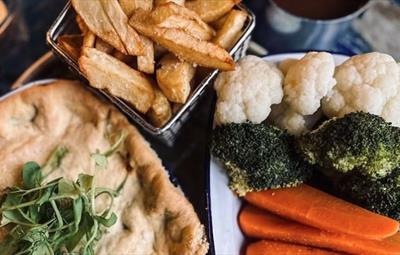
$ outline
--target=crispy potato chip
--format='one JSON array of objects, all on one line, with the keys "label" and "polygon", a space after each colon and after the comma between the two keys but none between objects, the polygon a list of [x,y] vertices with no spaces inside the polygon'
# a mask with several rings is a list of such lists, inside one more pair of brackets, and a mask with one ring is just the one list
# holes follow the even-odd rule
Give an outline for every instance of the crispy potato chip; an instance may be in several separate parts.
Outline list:
[{"label": "crispy potato chip", "polygon": [[190,83],[193,78],[195,74],[195,69],[192,64],[179,60],[178,58],[171,54],[168,54],[161,59],[160,63],[161,67],[157,70],[156,75],[157,81],[160,88],[163,92],[166,97],[172,102],[179,103],[185,103],[190,93],[191,88]]},{"label": "crispy potato chip", "polygon": [[136,56],[144,54],[144,50],[143,45],[141,39],[139,35],[132,27],[128,25],[128,19],[118,2],[118,0],[99,0],[102,4],[104,10],[109,18],[119,37],[124,45],[128,55],[132,55]]},{"label": "crispy potato chip", "polygon": [[159,5],[165,4],[170,2],[174,2],[175,4],[183,6],[185,5],[185,0],[155,0],[155,4],[156,6]]},{"label": "crispy potato chip", "polygon": [[134,106],[140,113],[146,113],[153,104],[154,96],[154,90],[150,81],[141,73],[137,71],[120,61],[105,53],[93,48],[84,48],[82,56],[79,59],[79,64],[80,68],[87,78],[93,87],[104,90],[109,91],[109,93],[126,101]]},{"label": "crispy potato chip", "polygon": [[137,57],[137,62],[138,70],[149,74],[153,74],[154,72],[154,49],[153,42],[145,36],[141,36],[145,51],[145,55]]},{"label": "crispy potato chip", "polygon": [[[78,25],[86,24],[90,30],[94,32],[98,36],[104,40],[109,43],[114,47],[122,52],[126,53],[126,50],[121,40],[116,32],[105,11],[104,10],[100,1],[74,0],[70,0],[74,8],[79,15],[83,22],[78,22]],[[76,19],[79,20],[79,18]]]},{"label": "crispy potato chip", "polygon": [[127,55],[126,55],[122,53],[117,50],[113,52],[112,56],[120,61],[125,63],[126,64],[130,66],[132,66],[132,63],[137,61],[136,60],[135,57]]},{"label": "crispy potato chip", "polygon": [[139,8],[140,8],[147,11],[151,11],[153,7],[153,0],[119,0],[121,7],[125,14],[129,17],[132,15],[133,11]]},{"label": "crispy potato chip", "polygon": [[169,28],[176,28],[183,29],[187,33],[199,39],[205,40],[209,40],[215,35],[215,31],[206,23],[194,12],[182,6],[176,4],[172,2],[170,2],[156,7],[150,14],[151,22],[155,24],[160,27]]},{"label": "crispy potato chip", "polygon": [[123,53],[133,55],[141,55],[144,53],[142,44],[139,35],[127,23],[127,18],[120,6],[117,0],[93,0],[89,1],[85,0],[71,0],[72,4],[77,13],[81,16],[84,22],[93,33]]},{"label": "crispy potato chip", "polygon": [[147,115],[153,125],[157,127],[161,127],[171,118],[172,114],[171,106],[168,100],[165,96],[158,88],[154,87],[155,97],[152,105],[147,113]]},{"label": "crispy potato chip", "polygon": [[190,9],[197,13],[205,22],[211,22],[215,21],[220,18],[225,14],[229,12],[234,6],[240,2],[240,0],[192,0],[194,1],[190,1],[186,2],[185,6]]},{"label": "crispy potato chip", "polygon": [[150,38],[157,43],[166,48],[180,58],[190,63],[195,63],[205,67],[215,68],[223,70],[233,70],[235,66],[233,59],[226,50],[212,43],[200,40],[188,34],[181,29],[169,28],[161,28],[155,25],[145,21],[148,17],[148,14],[139,9],[135,11],[130,21],[130,23],[136,30]]},{"label": "crispy potato chip", "polygon": [[[140,36],[143,45],[144,55],[138,56],[137,60],[137,64],[138,70],[150,74],[154,73],[154,49],[153,42],[144,36]],[[121,7],[129,18],[136,9],[140,8],[146,11],[151,11],[153,7],[153,0],[119,0]],[[117,57],[121,59],[121,61],[126,62],[126,58],[118,54]]]},{"label": "crispy potato chip", "polygon": [[135,0],[119,0],[119,3],[122,9],[127,16],[128,17],[130,17],[134,10],[137,9],[136,2]]},{"label": "crispy potato chip", "polygon": [[86,34],[89,30],[89,29],[84,21],[80,15],[76,15],[76,18],[75,19],[77,24],[79,28],[82,33],[82,34]]},{"label": "crispy potato chip", "polygon": [[73,59],[78,60],[78,59],[80,55],[81,48],[83,41],[83,36],[81,35],[77,35],[74,34],[70,35],[63,35],[58,38],[58,42],[60,45]]},{"label": "crispy potato chip", "polygon": [[231,49],[236,42],[238,38],[239,38],[245,23],[247,19],[247,15],[245,12],[238,10],[232,10],[228,15],[224,24],[217,32],[216,36],[213,40],[214,43],[224,48],[225,49]]},{"label": "crispy potato chip", "polygon": [[146,11],[151,11],[153,8],[153,0],[135,0],[136,2],[137,9],[138,8],[142,9]]},{"label": "crispy potato chip", "polygon": [[88,31],[88,32],[84,34],[82,47],[84,48],[86,47],[90,48],[94,47],[96,39],[96,35],[90,31]]},{"label": "crispy potato chip", "polygon": [[105,53],[110,54],[114,51],[114,48],[109,44],[100,38],[98,37],[97,36],[95,44],[95,48]]},{"label": "crispy potato chip", "polygon": [[221,29],[225,22],[229,14],[230,13],[228,13],[217,20],[211,23],[211,26],[216,29],[218,30]]},{"label": "crispy potato chip", "polygon": [[167,49],[166,49],[160,45],[155,43],[153,43],[154,49],[154,58],[158,60],[159,59],[168,52]]}]

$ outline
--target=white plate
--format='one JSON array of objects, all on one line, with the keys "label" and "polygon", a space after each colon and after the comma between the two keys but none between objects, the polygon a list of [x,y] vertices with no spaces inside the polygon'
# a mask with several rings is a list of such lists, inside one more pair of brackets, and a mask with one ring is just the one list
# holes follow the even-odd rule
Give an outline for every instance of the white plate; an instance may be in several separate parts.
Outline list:
[{"label": "white plate", "polygon": [[[228,179],[221,164],[220,164],[211,157],[210,164],[210,180],[211,212],[212,230],[214,241],[214,250],[216,255],[239,255],[245,239],[239,228],[237,221],[237,217],[242,203],[240,199],[235,196],[233,192],[231,192],[228,186]],[[289,53],[283,54],[273,55],[265,57],[265,60],[277,63],[288,58],[301,58],[305,53]],[[349,57],[345,55],[333,54],[337,65],[345,61]]]}]

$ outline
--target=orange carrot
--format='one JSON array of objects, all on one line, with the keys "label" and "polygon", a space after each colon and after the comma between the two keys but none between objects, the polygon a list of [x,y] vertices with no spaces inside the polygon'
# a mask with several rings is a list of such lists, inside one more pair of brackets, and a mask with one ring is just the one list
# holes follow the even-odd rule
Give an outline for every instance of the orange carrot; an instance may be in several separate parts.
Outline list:
[{"label": "orange carrot", "polygon": [[323,250],[316,248],[309,247],[297,245],[271,241],[259,241],[248,246],[246,251],[246,255],[340,255],[341,253],[332,252]]},{"label": "orange carrot", "polygon": [[393,237],[388,240],[383,241],[359,238],[348,234],[328,232],[279,217],[261,209],[248,205],[246,205],[240,214],[239,219],[240,226],[245,235],[255,238],[275,240],[330,249],[351,254],[376,255],[400,255],[400,242]]},{"label": "orange carrot", "polygon": [[399,229],[399,223],[387,217],[379,215],[335,197],[307,185],[303,184],[297,187],[269,190],[258,192],[250,192],[246,194],[245,199],[250,203],[256,206],[267,210],[279,215],[302,223],[311,226],[328,231],[349,234],[363,238],[374,239],[382,239],[394,235]]}]

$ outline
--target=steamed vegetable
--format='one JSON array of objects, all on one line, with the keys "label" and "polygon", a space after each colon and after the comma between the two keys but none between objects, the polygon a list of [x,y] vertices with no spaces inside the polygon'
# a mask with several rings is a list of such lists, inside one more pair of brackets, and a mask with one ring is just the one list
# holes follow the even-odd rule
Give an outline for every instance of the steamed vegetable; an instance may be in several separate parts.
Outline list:
[{"label": "steamed vegetable", "polygon": [[281,216],[322,230],[346,234],[369,239],[382,239],[396,234],[399,229],[399,223],[387,217],[379,215],[335,197],[321,191],[305,184],[292,188],[288,188],[247,193],[245,199],[251,204],[277,214]]},{"label": "steamed vegetable", "polygon": [[271,188],[290,187],[298,185],[306,180],[311,174],[311,168],[299,158],[295,151],[294,144],[294,138],[285,132],[275,127],[265,124],[261,124],[241,123],[243,124],[230,124],[217,127],[214,131],[211,149],[213,155],[222,161],[226,168],[230,179],[230,188],[242,196],[251,191],[257,191]]},{"label": "steamed vegetable", "polygon": [[323,250],[317,248],[309,247],[298,245],[286,243],[273,241],[267,241],[263,240],[265,241],[260,241],[249,245],[246,251],[246,255],[341,255],[339,253]]},{"label": "steamed vegetable", "polygon": [[386,54],[376,52],[372,52],[352,57],[336,68],[335,77],[338,83],[322,102],[322,108],[325,114],[330,117],[342,117],[346,114],[351,112],[362,111],[382,116],[386,121],[391,122],[396,126],[400,126],[400,67],[392,57]]},{"label": "steamed vegetable", "polygon": [[334,186],[339,193],[345,198],[359,205],[360,206],[377,213],[388,216],[397,220],[400,220],[400,168],[396,168],[386,177],[376,180],[371,180],[359,174],[352,174],[341,176],[343,177],[336,181]]},{"label": "steamed vegetable", "polygon": [[388,240],[373,240],[361,238],[346,234],[325,231],[286,219],[280,217],[252,206],[248,205],[240,212],[239,219],[240,226],[245,235],[252,238],[256,238],[280,241],[316,247],[335,250],[341,252],[345,252],[350,254],[383,255],[400,254],[400,242],[391,242]]},{"label": "steamed vegetable", "polygon": [[214,85],[218,98],[216,103],[215,118],[216,125],[231,123],[242,123],[248,121],[255,123],[259,123],[265,120],[269,115],[271,105],[280,103],[283,96],[282,83],[283,75],[275,65],[255,56],[246,56],[238,62],[234,71],[226,72],[221,73],[217,78]]},{"label": "steamed vegetable", "polygon": [[331,54],[324,52],[308,52],[305,56],[298,60],[289,62],[284,68],[287,73],[286,74],[283,85],[284,97],[279,107],[272,110],[283,111],[279,113],[272,112],[272,121],[281,128],[287,129],[290,134],[299,135],[309,130],[307,117],[317,112],[320,107],[321,99],[327,95],[336,83],[333,77],[335,66],[334,60]]},{"label": "steamed vegetable", "polygon": [[348,173],[354,171],[367,177],[373,179],[385,177],[400,164],[400,128],[393,127],[382,118],[378,116],[362,112],[348,114],[341,118],[329,120],[316,130],[309,133],[299,138],[298,143],[299,149],[304,157],[309,163],[318,165],[321,169],[334,174]]}]

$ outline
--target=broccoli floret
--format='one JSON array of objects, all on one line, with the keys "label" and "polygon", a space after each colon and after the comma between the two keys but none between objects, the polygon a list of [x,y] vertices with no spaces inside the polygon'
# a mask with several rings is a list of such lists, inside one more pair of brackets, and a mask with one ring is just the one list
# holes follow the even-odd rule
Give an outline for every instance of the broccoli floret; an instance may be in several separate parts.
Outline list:
[{"label": "broccoli floret", "polygon": [[347,173],[356,170],[367,177],[373,179],[384,177],[400,164],[400,128],[394,127],[382,118],[378,116],[363,112],[349,113],[342,118],[328,120],[317,129],[309,133],[302,136],[298,139],[298,146],[306,161],[312,164],[317,164],[328,173]]},{"label": "broccoli floret", "polygon": [[336,183],[335,188],[343,198],[361,206],[376,213],[388,216],[397,220],[400,220],[400,168],[395,168],[390,174],[383,178],[376,180],[371,180],[361,175],[353,173],[345,175]]},{"label": "broccoli floret", "polygon": [[241,124],[229,124],[217,127],[214,131],[211,147],[211,151],[214,156],[222,161],[226,168],[230,179],[230,188],[236,192],[240,196],[244,196],[247,192],[264,190],[270,188],[291,187],[302,183],[311,176],[312,168],[302,160],[296,153],[294,143],[294,137],[290,135],[286,132],[272,126],[264,124],[260,124],[243,123]]}]

